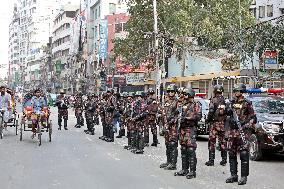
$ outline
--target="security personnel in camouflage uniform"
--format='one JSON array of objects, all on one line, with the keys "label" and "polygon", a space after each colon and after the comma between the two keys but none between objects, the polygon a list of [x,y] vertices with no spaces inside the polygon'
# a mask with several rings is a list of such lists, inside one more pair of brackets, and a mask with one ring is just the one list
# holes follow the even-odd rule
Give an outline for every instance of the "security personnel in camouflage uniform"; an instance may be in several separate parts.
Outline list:
[{"label": "security personnel in camouflage uniform", "polygon": [[179,112],[178,113],[177,100],[175,95],[176,91],[176,86],[174,85],[169,85],[166,90],[167,90],[167,98],[165,102],[163,113],[164,121],[165,125],[164,129],[165,129],[164,133],[166,149],[167,162],[160,165],[160,168],[164,168],[166,170],[175,170],[176,168],[178,153],[178,148],[177,150],[178,144],[178,128],[177,119]]},{"label": "security personnel in camouflage uniform", "polygon": [[[198,123],[198,122],[202,117],[202,110],[200,104],[194,100],[195,95],[195,91],[193,89],[189,88],[190,89],[184,89],[183,95],[185,96],[183,106],[181,107],[180,118],[180,127],[179,131],[180,137],[181,152],[182,164],[182,170],[178,172],[174,173],[176,174],[174,175],[185,176],[185,174],[187,179],[191,179],[196,177],[196,167],[197,163],[196,152],[197,145],[196,140],[196,131],[197,131],[196,127]],[[190,168],[190,171],[187,170]]]},{"label": "security personnel in camouflage uniform", "polygon": [[96,108],[95,112],[94,113],[94,123],[95,125],[99,125],[99,108],[100,98],[99,100],[98,95],[94,94],[93,95],[93,100],[95,104]]},{"label": "security personnel in camouflage uniform", "polygon": [[[257,121],[251,102],[246,99],[242,94],[242,93],[246,91],[246,87],[244,84],[240,84],[233,89],[234,93],[234,97],[231,102],[229,113],[232,116],[234,112],[238,115],[239,122],[241,125],[242,129],[240,130],[234,119],[230,119],[229,129],[226,134],[228,135],[228,146],[229,160],[231,176],[226,181],[226,183],[231,183],[236,182],[240,185],[244,185],[247,181],[247,177],[249,174],[249,143],[248,141],[251,134],[251,130],[256,128],[253,127]],[[240,152],[241,168],[241,178],[238,182],[237,168],[238,168],[237,155],[238,150]],[[240,134],[244,134],[245,142]]]},{"label": "security personnel in camouflage uniform", "polygon": [[143,100],[143,96],[142,92],[139,92],[139,91],[135,93],[136,99],[133,105],[133,115],[132,115],[134,122],[134,131],[132,137],[132,148],[133,146],[132,152],[138,154],[143,154],[144,152],[144,135],[143,137],[144,131],[144,125],[143,118],[144,120],[146,115],[145,112],[145,104]]},{"label": "security personnel in camouflage uniform", "polygon": [[220,147],[222,160],[219,164],[225,166],[227,162],[227,157],[225,133],[225,123],[227,118],[226,105],[225,99],[222,94],[224,90],[223,86],[219,85],[215,85],[217,86],[214,86],[214,96],[210,101],[209,107],[209,111],[206,122],[210,124],[209,138],[208,142],[209,156],[209,161],[206,162],[205,165],[210,166],[214,166],[215,155],[216,141],[217,137],[220,144]]},{"label": "security personnel in camouflage uniform", "polygon": [[64,90],[61,90],[59,95],[56,100],[56,104],[58,108],[58,126],[59,126],[58,130],[61,130],[62,124],[62,117],[64,121],[64,129],[67,130],[68,130],[67,126],[68,114],[68,107],[69,103],[68,99],[65,95],[65,94]]},{"label": "security personnel in camouflage uniform", "polygon": [[105,118],[106,122],[106,136],[105,141],[110,142],[114,142],[114,131],[115,117],[117,113],[117,108],[116,110],[117,104],[116,97],[114,95],[114,91],[112,90],[108,90],[107,93],[106,110],[106,114]]},{"label": "security personnel in camouflage uniform", "polygon": [[100,114],[103,130],[103,134],[100,138],[99,136],[99,139],[104,140],[105,140],[106,136],[107,127],[106,122],[106,110],[107,94],[105,93],[103,93],[101,97],[101,99],[99,105],[99,116]]},{"label": "security personnel in camouflage uniform", "polygon": [[123,92],[121,96],[123,96],[120,99],[119,106],[120,120],[119,119],[120,123],[120,128],[118,136],[115,137],[117,138],[123,138],[121,137],[125,136],[126,119],[126,118],[125,114],[124,114],[127,102],[127,98],[128,96],[127,92]]},{"label": "security personnel in camouflage uniform", "polygon": [[133,108],[134,102],[133,97],[133,93],[129,93],[127,99],[126,107],[125,108],[124,113],[126,125],[127,130],[127,134],[128,142],[127,146],[124,146],[124,149],[126,149],[130,150],[131,148],[132,141],[131,141],[132,139],[131,134],[132,136],[134,129],[133,131],[134,122],[132,118],[133,112]]},{"label": "security personnel in camouflage uniform", "polygon": [[87,130],[85,130],[86,135],[87,134],[94,135],[94,130],[95,132],[94,125],[94,118],[97,107],[93,97],[95,97],[91,94],[89,94],[87,99],[85,103],[85,115],[87,127]]},{"label": "security personnel in camouflage uniform", "polygon": [[75,113],[75,117],[77,118],[77,122],[75,126],[77,128],[81,128],[79,127],[84,126],[84,125],[83,111],[84,105],[82,97],[82,93],[78,93],[76,96],[74,105]]},{"label": "security personnel in camouflage uniform", "polygon": [[153,134],[153,144],[152,142],[151,146],[157,146],[158,142],[157,133],[157,122],[156,124],[158,109],[159,109],[157,99],[156,101],[155,93],[154,89],[150,88],[148,91],[148,96],[146,101],[147,109],[146,107],[147,114],[147,118],[144,130],[145,138],[145,143],[149,143],[149,127],[150,125],[152,136]]}]

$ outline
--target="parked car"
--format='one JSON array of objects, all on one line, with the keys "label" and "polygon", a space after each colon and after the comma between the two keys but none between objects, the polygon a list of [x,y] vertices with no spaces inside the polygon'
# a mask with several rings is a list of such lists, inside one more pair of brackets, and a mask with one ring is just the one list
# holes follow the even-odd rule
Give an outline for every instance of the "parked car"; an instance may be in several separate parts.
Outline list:
[{"label": "parked car", "polygon": [[197,131],[197,135],[209,135],[209,125],[205,123],[206,118],[208,114],[209,108],[209,102],[211,102],[207,99],[199,97],[195,97],[195,101],[196,100],[200,103],[202,110],[202,118],[198,123]]},{"label": "parked car", "polygon": [[276,153],[274,152],[283,153],[284,151],[284,131],[283,127],[284,105],[284,97],[268,96],[250,96],[246,98],[252,102],[257,117],[257,121],[256,128],[252,132],[250,139],[250,159],[256,161],[262,159],[264,152],[269,152]]}]

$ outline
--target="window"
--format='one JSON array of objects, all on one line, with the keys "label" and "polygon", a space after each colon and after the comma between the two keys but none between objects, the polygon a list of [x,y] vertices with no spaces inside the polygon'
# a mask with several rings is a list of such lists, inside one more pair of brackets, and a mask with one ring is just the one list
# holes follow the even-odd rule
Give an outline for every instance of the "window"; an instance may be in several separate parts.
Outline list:
[{"label": "window", "polygon": [[252,5],[256,5],[256,0],[252,0],[252,4],[251,2]]},{"label": "window", "polygon": [[267,16],[269,17],[273,17],[273,5],[267,5]]},{"label": "window", "polygon": [[282,8],[281,10],[280,8],[281,14],[284,14],[284,9]]},{"label": "window", "polygon": [[116,13],[116,4],[112,3],[109,3],[109,14],[113,14]]},{"label": "window", "polygon": [[95,20],[98,19],[97,9],[95,9]]},{"label": "window", "polygon": [[264,18],[265,16],[265,6],[259,6],[259,18]]},{"label": "window", "polygon": [[122,23],[119,23],[115,24],[115,33],[120,33],[122,30]]},{"label": "window", "polygon": [[252,14],[255,18],[256,16],[256,8],[251,8],[250,10],[251,16]]},{"label": "window", "polygon": [[98,15],[99,19],[101,15],[100,11],[101,13],[100,7],[99,5],[98,10]]}]

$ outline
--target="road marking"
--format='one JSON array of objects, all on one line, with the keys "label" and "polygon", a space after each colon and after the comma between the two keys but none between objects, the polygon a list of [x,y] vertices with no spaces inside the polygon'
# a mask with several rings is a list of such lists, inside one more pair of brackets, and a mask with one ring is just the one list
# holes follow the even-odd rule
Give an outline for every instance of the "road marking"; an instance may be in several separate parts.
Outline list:
[{"label": "road marking", "polygon": [[88,137],[86,137],[87,140],[92,141],[94,141]]}]

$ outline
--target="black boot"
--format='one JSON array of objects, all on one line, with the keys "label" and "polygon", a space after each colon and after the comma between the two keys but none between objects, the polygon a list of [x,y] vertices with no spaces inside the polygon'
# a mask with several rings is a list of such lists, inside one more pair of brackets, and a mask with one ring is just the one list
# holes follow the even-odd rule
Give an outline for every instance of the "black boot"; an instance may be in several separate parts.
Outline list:
[{"label": "black boot", "polygon": [[176,142],[171,142],[171,157],[170,164],[166,167],[163,169],[168,170],[176,170],[177,159],[178,155],[177,145]]},{"label": "black boot", "polygon": [[209,161],[208,161],[204,164],[207,166],[214,166],[215,152],[216,151],[213,151],[209,150]]},{"label": "black boot", "polygon": [[59,125],[58,130],[61,130],[61,125]]},{"label": "black boot", "polygon": [[247,181],[247,177],[249,174],[249,152],[245,150],[240,152],[241,166],[241,177],[238,183],[238,185],[245,185]]},{"label": "black boot", "polygon": [[188,147],[189,163],[190,171],[187,175],[186,177],[187,179],[191,179],[196,178],[196,169],[197,161],[195,149],[190,147],[189,149]]},{"label": "black boot", "polygon": [[186,147],[182,146],[181,148],[181,152],[182,166],[182,170],[178,172],[176,172],[175,171],[174,176],[186,176],[189,172],[189,162],[187,152]]},{"label": "black boot", "polygon": [[150,145],[153,146],[157,147],[158,142],[157,135],[153,134],[153,143]]},{"label": "black boot", "polygon": [[143,154],[144,152],[144,142],[143,133],[141,132],[138,133],[138,138],[137,149],[135,153],[138,154]]},{"label": "black boot", "polygon": [[170,156],[170,151],[168,145],[166,147],[166,153],[167,161],[166,162],[161,164],[160,167],[160,168],[164,168],[168,166],[170,162],[171,157]]},{"label": "black boot", "polygon": [[225,166],[226,166],[227,160],[227,151],[226,150],[222,150],[221,152],[221,156],[222,160],[220,163],[220,165]]},{"label": "black boot", "polygon": [[67,125],[67,119],[64,119],[64,129],[67,130],[68,130]]},{"label": "black boot", "polygon": [[147,147],[149,146],[149,133],[145,132],[144,133],[144,146]]},{"label": "black boot", "polygon": [[230,177],[226,179],[226,183],[231,183],[238,182],[237,167],[238,165],[237,158],[236,154],[235,154],[231,152],[229,154],[229,159],[230,169],[231,175]]},{"label": "black boot", "polygon": [[128,143],[125,147],[124,145],[124,149],[126,149],[130,148],[131,143],[130,140],[130,133],[131,132],[127,131],[127,135]]}]

